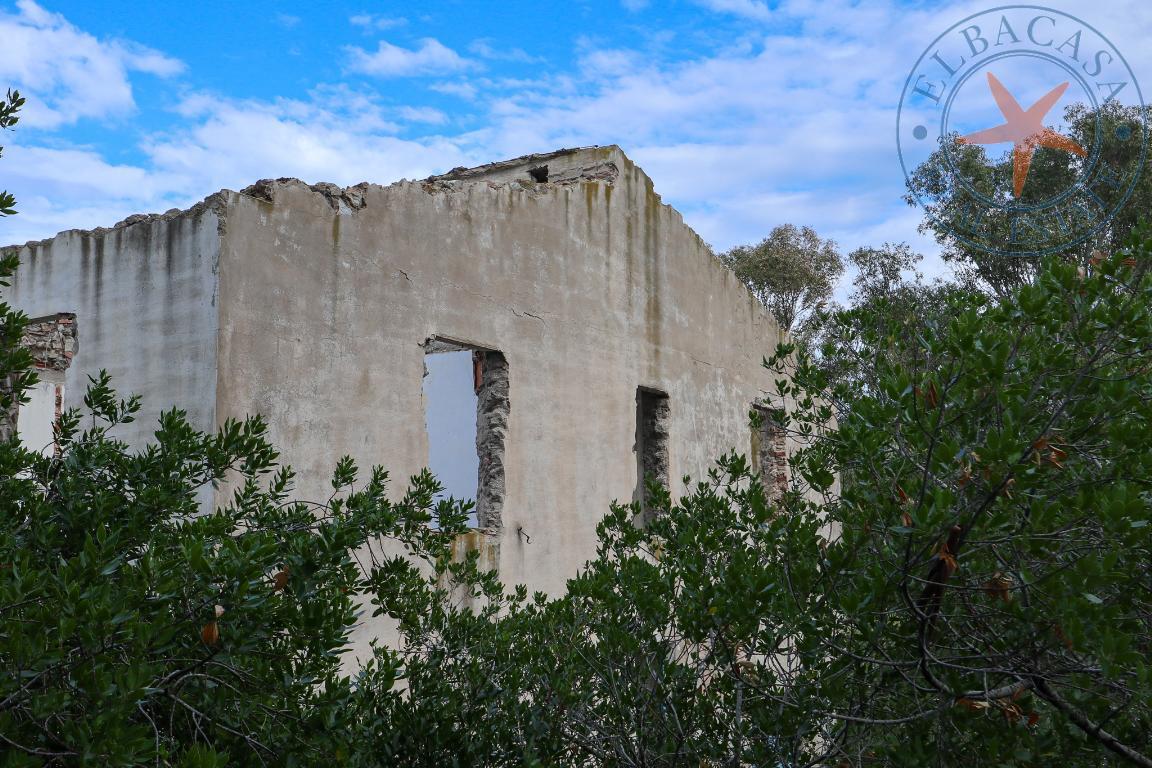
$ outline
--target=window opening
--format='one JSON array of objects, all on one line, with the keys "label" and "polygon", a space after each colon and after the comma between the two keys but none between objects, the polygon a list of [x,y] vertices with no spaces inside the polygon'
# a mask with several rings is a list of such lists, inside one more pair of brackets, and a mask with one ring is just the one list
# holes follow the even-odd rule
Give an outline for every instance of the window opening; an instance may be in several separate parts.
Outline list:
[{"label": "window opening", "polygon": [[444,487],[443,496],[475,501],[475,508],[469,524],[479,528],[498,529],[501,525],[505,486],[504,456],[509,412],[508,364],[502,353],[442,339],[432,339],[425,343],[425,370],[424,389],[429,449],[428,466]]},{"label": "window opening", "polygon": [[634,498],[640,502],[642,510],[642,522],[648,522],[655,513],[649,503],[648,481],[653,481],[666,488],[669,483],[669,431],[670,407],[668,394],[660,391],[642,387],[637,389],[636,400],[637,413],[636,420],[636,438],[635,447],[637,466],[637,484]]},{"label": "window opening", "polygon": [[786,431],[784,427],[784,413],[782,409],[770,407],[764,404],[756,403],[752,409],[751,440],[750,456],[753,471],[759,474],[769,499],[777,500],[786,492],[789,484],[786,445]]}]

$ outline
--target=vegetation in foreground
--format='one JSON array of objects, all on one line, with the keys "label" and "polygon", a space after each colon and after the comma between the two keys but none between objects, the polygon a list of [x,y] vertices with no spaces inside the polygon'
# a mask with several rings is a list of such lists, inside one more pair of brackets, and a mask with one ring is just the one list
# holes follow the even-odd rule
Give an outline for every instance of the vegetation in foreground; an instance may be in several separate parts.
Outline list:
[{"label": "vegetation in foreground", "polygon": [[[634,525],[635,508],[619,505],[601,522],[599,554],[557,600],[504,591],[492,576],[448,558],[450,540],[466,523],[464,505],[434,502],[435,480],[417,476],[401,502],[389,502],[381,469],[362,481],[349,461],[338,462],[331,501],[320,507],[291,502],[290,481],[256,418],[202,435],[176,410],[162,417],[154,445],[132,452],[107,430],[133,416],[136,402],[117,399],[103,378],[92,383],[83,415],[69,412],[59,424],[60,453],[46,458],[8,442],[0,446],[0,614],[0,728],[5,764],[188,765],[338,763],[352,765],[1050,765],[1149,764],[1150,557],[1148,432],[1152,287],[1149,243],[1137,243],[1085,271],[1055,262],[1005,302],[948,300],[948,322],[929,323],[898,349],[865,335],[874,377],[864,389],[830,380],[825,370],[783,350],[768,363],[795,377],[781,387],[799,403],[789,427],[811,440],[793,465],[797,488],[773,504],[740,456],[727,457],[682,500],[659,498],[664,513],[645,530]],[[405,641],[402,652],[381,648],[361,673],[347,677],[338,663],[360,604],[395,618]],[[198,488],[230,479],[239,485],[230,505],[196,516]],[[482,611],[455,608],[445,590],[455,584],[481,595]],[[401,543],[407,555],[384,556],[376,544],[385,537]],[[835,430],[827,430],[836,403],[851,398]],[[871,333],[867,316],[845,316]]]}]

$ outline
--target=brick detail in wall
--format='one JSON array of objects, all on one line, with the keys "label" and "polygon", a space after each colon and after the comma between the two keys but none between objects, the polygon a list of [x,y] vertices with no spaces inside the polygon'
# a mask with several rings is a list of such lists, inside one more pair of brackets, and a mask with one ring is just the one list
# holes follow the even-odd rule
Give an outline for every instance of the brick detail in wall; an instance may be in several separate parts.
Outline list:
[{"label": "brick detail in wall", "polygon": [[46,317],[36,318],[27,323],[20,344],[31,352],[37,368],[59,372],[66,372],[77,350],[77,340],[75,314],[62,313]]}]

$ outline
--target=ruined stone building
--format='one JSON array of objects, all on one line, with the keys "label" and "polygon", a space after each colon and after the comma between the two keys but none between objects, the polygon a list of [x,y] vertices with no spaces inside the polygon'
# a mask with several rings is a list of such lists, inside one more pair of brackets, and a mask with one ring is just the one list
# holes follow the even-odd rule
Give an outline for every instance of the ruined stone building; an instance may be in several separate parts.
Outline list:
[{"label": "ruined stone building", "polygon": [[178,405],[203,429],[252,412],[265,415],[283,460],[298,472],[298,497],[325,500],[331,471],[341,455],[390,470],[397,491],[429,461],[423,382],[427,356],[462,350],[472,353],[476,404],[478,539],[505,581],[555,593],[595,551],[595,526],[613,500],[635,499],[647,472],[679,492],[685,475],[700,478],[724,451],[751,452],[774,482],[783,481],[782,438],[769,419],[759,432],[749,426],[749,409],[769,403],[773,377],[760,363],[778,342],[778,326],[674,209],[660,202],[650,179],[615,146],[558,151],[386,186],[309,185],[296,180],[262,181],[241,192],[220,191],[188,210],[130,218],[109,229],[73,230],[24,246],[9,300],[34,318],[44,382],[18,416],[25,441],[42,448],[51,443],[50,418],[62,408],[81,404],[87,376],[107,368],[119,393],[141,394],[145,412],[120,434],[137,445],[151,437],[159,411]]}]

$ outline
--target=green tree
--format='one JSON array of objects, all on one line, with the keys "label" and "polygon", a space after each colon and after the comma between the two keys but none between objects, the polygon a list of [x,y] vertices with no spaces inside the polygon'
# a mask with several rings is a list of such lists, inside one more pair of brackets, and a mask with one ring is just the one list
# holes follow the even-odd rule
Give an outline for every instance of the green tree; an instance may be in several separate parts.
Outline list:
[{"label": "green tree", "polygon": [[[30,370],[32,361],[27,352],[19,348],[18,342],[26,324],[26,318],[22,313],[15,311],[5,302],[0,301],[0,440],[7,440],[14,431],[15,419],[15,407],[19,404],[20,394],[35,383],[34,373]],[[0,101],[0,130],[11,129],[19,120],[18,113],[25,101],[17,92],[9,90],[4,101]],[[0,287],[6,286],[18,263],[17,254],[0,254]],[[16,214],[14,197],[6,191],[0,191],[0,217]],[[0,146],[0,156],[4,150]]]},{"label": "green tree", "polygon": [[[18,123],[19,119],[18,112],[24,106],[25,101],[17,91],[8,90],[5,99],[0,101],[0,130],[10,129]],[[15,198],[6,191],[0,191],[0,216],[7,216],[15,213]],[[4,148],[0,145],[0,156]]]},{"label": "green tree", "polygon": [[737,246],[719,255],[720,260],[734,272],[764,306],[770,310],[783,330],[790,330],[805,311],[812,309],[830,297],[844,266],[835,242],[821,239],[813,229],[786,224],[775,227],[764,240],[754,245]]},{"label": "green tree", "polygon": [[[333,477],[333,497],[321,506],[289,501],[291,472],[277,467],[260,418],[227,423],[214,435],[194,430],[179,410],[162,415],[153,445],[132,452],[109,431],[133,418],[139,403],[116,398],[104,376],[91,384],[86,399],[91,425],[81,431],[81,413],[67,412],[56,428],[59,456],[44,456],[23,450],[14,438],[0,447],[0,616],[0,739],[6,746],[0,764],[180,765],[315,764],[327,755],[351,760],[354,684],[340,667],[359,608],[373,598],[379,606],[432,598],[435,584],[416,565],[432,572],[447,556],[449,542],[465,525],[467,510],[449,503],[433,504],[437,484],[425,473],[398,503],[387,500],[387,476],[377,468],[361,483],[350,460],[340,461]],[[206,514],[201,512],[200,492],[225,481],[237,485],[231,502]],[[382,650],[374,662],[392,681],[398,677],[396,656]],[[378,547],[389,539],[407,556],[385,558]]]},{"label": "green tree", "polygon": [[[1086,270],[1050,258],[1034,279],[1001,302],[959,300],[906,339],[916,353],[888,349],[877,331],[867,334],[879,387],[856,399],[834,433],[816,441],[801,461],[800,471],[823,485],[830,470],[850,473],[853,479],[835,502],[799,514],[820,516],[841,535],[824,553],[825,564],[807,592],[794,588],[803,642],[792,691],[811,687],[813,697],[766,691],[779,704],[808,707],[824,701],[821,744],[838,745],[844,760],[896,765],[931,763],[1049,765],[1053,760],[1098,766],[1110,755],[1136,765],[1152,765],[1149,650],[1152,646],[1149,505],[1152,470],[1143,434],[1152,416],[1150,244],[1132,240],[1119,254]],[[827,389],[823,372],[801,365],[795,376],[801,414],[797,426],[811,433],[827,420],[827,406],[807,396]]]},{"label": "green tree", "polygon": [[[1135,151],[1145,135],[1152,109],[1108,103],[1094,110],[1080,104],[1070,105],[1064,116],[1069,128],[1064,133],[1085,148],[1098,147],[1098,154],[1085,158],[1059,149],[1037,148],[1020,199],[1014,199],[1012,151],[991,158],[983,146],[958,144],[954,135],[943,139],[941,148],[911,174],[906,199],[911,206],[930,200],[920,231],[933,234],[941,245],[944,260],[953,264],[963,282],[971,282],[1002,297],[1034,278],[1044,261],[1034,254],[1051,249],[1064,258],[1085,265],[1094,251],[1112,253],[1124,245],[1142,217],[1152,210],[1152,177],[1138,171],[1142,153]],[[1015,203],[1025,206],[1043,202],[1072,187],[1085,170],[1085,164],[1099,162],[1122,178],[1139,174],[1130,198],[1122,209],[1085,242],[1064,248],[1067,237],[1055,219],[1039,219],[1036,226],[1023,226],[1011,208]],[[974,210],[984,211],[987,206],[973,206],[970,193],[953,181],[962,177],[980,194],[997,203],[997,213],[976,217]],[[1110,209],[1127,190],[1097,183],[1092,189]],[[996,245],[995,253],[972,247],[957,234]]]},{"label": "green tree", "polygon": [[[859,392],[876,390],[873,344],[880,344],[890,353],[907,354],[909,365],[915,365],[919,352],[905,341],[908,337],[919,332],[928,318],[940,316],[947,311],[949,300],[976,299],[979,289],[958,281],[926,280],[918,268],[923,257],[904,243],[887,243],[880,247],[863,247],[850,252],[848,260],[856,272],[846,306],[832,304],[809,314],[800,324],[795,335],[798,348],[814,364],[819,365],[830,378],[853,386],[846,391],[854,396]],[[848,407],[847,402],[836,402],[840,411]]]}]

